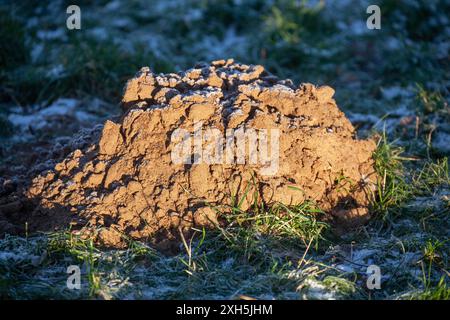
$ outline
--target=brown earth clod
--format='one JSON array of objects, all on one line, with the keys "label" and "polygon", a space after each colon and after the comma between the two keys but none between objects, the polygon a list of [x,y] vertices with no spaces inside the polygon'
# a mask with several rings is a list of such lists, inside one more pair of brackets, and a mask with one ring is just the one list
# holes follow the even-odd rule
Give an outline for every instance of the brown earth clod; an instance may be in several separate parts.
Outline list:
[{"label": "brown earth clod", "polygon": [[[314,201],[333,219],[345,225],[359,224],[368,218],[369,192],[374,188],[376,176],[372,156],[376,146],[372,140],[357,140],[352,124],[338,108],[333,98],[334,90],[328,86],[318,87],[311,84],[302,84],[296,88],[290,80],[279,80],[259,66],[242,65],[230,60],[221,60],[206,64],[200,64],[189,70],[175,74],[155,74],[145,67],[127,83],[122,102],[124,113],[119,121],[106,121],[100,133],[91,135],[91,144],[73,151],[51,169],[37,176],[25,191],[25,196],[39,207],[34,229],[38,230],[50,220],[55,222],[71,220],[80,225],[85,233],[93,234],[101,244],[111,247],[126,247],[126,238],[150,242],[164,247],[179,235],[179,230],[188,233],[192,226],[213,226],[221,221],[212,207],[230,204],[234,195],[242,196],[249,183],[259,192],[262,201],[268,204],[279,202],[289,205],[301,203],[308,200]],[[175,163],[171,156],[174,151],[173,133],[177,130],[193,133],[201,120],[205,132],[212,127],[224,137],[229,129],[279,130],[279,153],[278,170],[272,175],[261,174],[264,164],[208,163]],[[241,210],[247,210],[253,201],[249,195],[242,203]],[[12,209],[7,206],[0,206],[0,218]],[[203,148],[209,144],[205,138],[201,143]]]}]

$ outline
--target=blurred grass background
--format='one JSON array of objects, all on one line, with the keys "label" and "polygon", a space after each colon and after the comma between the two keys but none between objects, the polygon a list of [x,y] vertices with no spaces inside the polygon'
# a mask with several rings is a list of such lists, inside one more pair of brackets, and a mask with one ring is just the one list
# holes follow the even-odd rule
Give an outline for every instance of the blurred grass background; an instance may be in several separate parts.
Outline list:
[{"label": "blurred grass background", "polygon": [[[61,96],[77,97],[81,95],[94,95],[111,102],[119,101],[124,82],[142,66],[149,65],[154,72],[173,72],[188,68],[197,62],[230,57],[244,63],[262,64],[281,78],[290,78],[296,82],[328,83],[333,86],[345,88],[354,76],[364,83],[363,87],[376,96],[378,86],[404,82],[438,83],[448,77],[448,57],[438,54],[436,46],[448,32],[448,19],[444,13],[450,11],[449,1],[406,1],[384,0],[376,1],[382,9],[382,30],[364,31],[366,18],[364,1],[349,2],[281,0],[239,0],[127,1],[111,1],[53,1],[49,2],[35,1],[2,4],[0,8],[0,77],[1,81],[0,102],[24,105],[51,101]],[[79,4],[82,15],[82,30],[68,30],[65,26],[68,4]]]}]

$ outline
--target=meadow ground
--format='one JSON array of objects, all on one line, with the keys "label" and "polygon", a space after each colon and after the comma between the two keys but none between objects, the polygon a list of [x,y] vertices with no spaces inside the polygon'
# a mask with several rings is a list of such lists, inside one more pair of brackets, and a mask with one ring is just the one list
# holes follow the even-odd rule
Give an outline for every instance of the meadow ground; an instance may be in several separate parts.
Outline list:
[{"label": "meadow ground", "polygon": [[[377,136],[379,143],[374,157],[380,178],[371,208],[374,217],[367,225],[339,236],[330,231],[331,226],[316,220],[312,214],[321,209],[310,203],[299,204],[280,215],[280,207],[258,208],[244,214],[237,208],[228,217],[228,227],[217,230],[198,230],[192,239],[185,239],[177,255],[165,255],[141,243],[130,241],[128,250],[104,250],[65,231],[21,237],[8,236],[0,240],[0,299],[64,298],[139,299],[231,299],[243,296],[264,299],[449,299],[450,207],[450,184],[448,158],[450,151],[449,65],[450,25],[446,12],[450,12],[450,2],[442,0],[433,2],[381,0],[377,1],[296,1],[292,0],[204,1],[100,1],[94,6],[88,1],[79,1],[82,14],[82,30],[67,30],[66,25],[66,8],[72,2],[60,0],[45,4],[40,1],[28,1],[23,4],[0,4],[0,157],[1,175],[46,169],[44,165],[37,169],[29,153],[46,152],[44,147],[70,137],[80,129],[92,127],[117,114],[124,83],[142,66],[149,66],[154,72],[173,72],[191,67],[197,62],[228,58],[248,64],[262,64],[278,77],[334,87],[336,102],[356,127],[360,137]],[[381,30],[366,29],[366,9],[369,4],[378,4],[382,12]],[[68,265],[82,266],[82,290],[69,290],[66,285]],[[366,283],[368,265],[378,265],[382,276],[380,289],[368,290]]]}]

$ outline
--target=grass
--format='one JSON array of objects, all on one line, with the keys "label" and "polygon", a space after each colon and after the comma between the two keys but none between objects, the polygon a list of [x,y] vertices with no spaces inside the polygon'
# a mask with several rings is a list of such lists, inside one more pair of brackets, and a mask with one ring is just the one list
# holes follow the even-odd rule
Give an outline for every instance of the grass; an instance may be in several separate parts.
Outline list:
[{"label": "grass", "polygon": [[[196,230],[191,238],[183,238],[181,252],[175,256],[166,256],[151,249],[139,242],[131,242],[127,250],[109,252],[95,247],[91,239],[84,239],[68,231],[50,234],[40,239],[42,243],[39,250],[46,252],[43,266],[35,266],[38,270],[45,265],[62,264],[61,270],[65,269],[64,265],[74,264],[82,266],[83,274],[83,289],[78,293],[85,297],[107,299],[120,296],[122,289],[114,291],[111,287],[108,276],[114,270],[120,270],[116,276],[120,278],[120,282],[131,280],[143,287],[151,286],[160,297],[172,298],[201,297],[236,297],[245,295],[258,298],[270,293],[274,296],[287,297],[296,295],[296,289],[300,282],[298,278],[292,278],[292,272],[313,267],[304,276],[313,277],[326,266],[309,258],[310,254],[315,251],[313,247],[323,239],[322,233],[328,226],[324,223],[317,221],[315,215],[321,212],[313,203],[307,203],[289,208],[280,204],[269,209],[260,207],[246,215],[236,206],[234,212],[227,217],[229,224],[216,230]],[[77,293],[64,289],[64,282],[60,280],[60,297],[67,298]],[[7,297],[23,297],[25,290],[12,294],[10,285],[5,284]],[[159,280],[166,284],[177,282],[176,286],[166,293],[159,287]],[[155,277],[144,276],[140,271],[142,267]],[[9,279],[19,279],[26,282],[22,275],[8,276]],[[48,295],[55,294],[41,288]],[[333,287],[329,279],[325,283]],[[24,255],[29,251],[22,248]]]},{"label": "grass", "polygon": [[448,264],[442,261],[443,256],[442,251],[446,242],[448,242],[448,238],[445,242],[437,240],[427,240],[423,250],[423,260],[421,261],[422,271],[422,280],[424,289],[418,292],[413,294],[411,298],[422,300],[450,300],[450,289],[448,286],[449,275],[448,273],[439,278],[437,281],[433,280],[432,273],[432,267],[437,266],[440,268],[447,268]]},{"label": "grass", "polygon": [[[252,174],[252,181],[248,182],[245,188],[241,194],[232,195],[230,201],[231,205],[210,206],[217,212],[218,216],[226,220],[227,224],[227,229],[220,228],[223,235],[229,240],[230,244],[237,247],[241,246],[242,241],[246,244],[244,247],[248,255],[252,250],[252,248],[259,239],[266,237],[276,242],[289,243],[296,245],[301,245],[305,248],[309,248],[312,244],[317,250],[321,241],[325,239],[324,235],[329,229],[329,225],[321,220],[323,220],[324,213],[314,201],[305,201],[302,203],[288,206],[278,202],[270,204],[264,203],[263,199],[257,187],[256,177]],[[241,209],[245,201],[250,204],[249,208],[245,210]]]},{"label": "grass", "polygon": [[[45,103],[61,96],[79,97],[92,94],[111,102],[117,102],[120,98],[124,82],[143,66],[150,66],[154,72],[172,72],[190,67],[203,58],[200,52],[196,58],[189,46],[189,42],[196,41],[185,34],[202,37],[205,31],[218,37],[225,37],[231,21],[236,29],[253,34],[253,29],[247,30],[249,25],[242,22],[252,16],[257,28],[265,31],[252,39],[254,49],[259,48],[256,53],[244,52],[235,57],[245,62],[261,62],[281,75],[295,66],[299,68],[303,64],[305,54],[303,49],[297,50],[298,45],[303,46],[303,41],[317,41],[316,35],[325,33],[331,30],[332,20],[322,18],[320,14],[323,8],[321,3],[312,8],[304,1],[300,3],[290,0],[277,0],[270,6],[263,1],[256,0],[247,2],[222,1],[192,2],[190,6],[182,6],[174,10],[180,10],[192,7],[205,12],[203,16],[192,24],[174,14],[166,19],[162,20],[158,17],[145,22],[153,24],[150,28],[159,31],[163,34],[170,34],[179,42],[174,46],[169,38],[161,48],[161,54],[147,49],[147,43],[132,41],[125,49],[116,38],[98,39],[84,32],[70,32],[64,29],[62,37],[52,41],[40,41],[35,30],[24,29],[21,21],[26,22],[34,12],[29,8],[19,8],[15,11],[20,19],[13,20],[8,14],[2,14],[5,26],[5,33],[0,35],[3,44],[11,43],[12,50],[4,47],[4,58],[13,59],[16,63],[8,62],[9,71],[4,74],[5,87],[4,100],[24,105],[35,103]],[[25,38],[30,42],[42,43],[43,49],[32,62],[28,56],[30,51],[25,45]],[[99,21],[92,21],[87,18],[82,20],[85,28],[90,29],[96,26]],[[46,21],[44,30],[54,30],[55,21]],[[61,73],[56,76],[48,74],[49,69],[60,68]],[[204,19],[212,15],[216,17],[214,23]],[[277,46],[278,40],[282,40],[287,45]],[[288,74],[296,78],[295,72]],[[5,7],[5,13],[11,9]],[[264,56],[263,50],[270,56]],[[185,17],[185,11],[180,17]],[[247,61],[250,55],[252,60]]]},{"label": "grass", "polygon": [[30,59],[29,54],[29,49],[26,44],[25,34],[25,30],[23,25],[17,18],[10,14],[7,10],[0,7],[0,80],[3,84],[0,88],[0,103],[4,100],[9,100],[11,97],[11,92],[7,85],[5,85],[10,77],[11,72],[16,69],[29,62]]},{"label": "grass", "polygon": [[419,112],[426,115],[438,112],[444,109],[446,104],[445,100],[442,95],[439,91],[429,91],[424,88],[423,85],[417,84],[417,89],[416,98],[419,103]]},{"label": "grass", "polygon": [[[333,261],[334,251],[322,250],[313,250],[311,239],[315,239],[315,235],[309,238],[309,246],[305,247],[295,227],[289,237],[279,236],[295,225],[289,225],[294,219],[281,223],[276,216],[271,217],[270,213],[256,215],[256,219],[249,221],[238,210],[228,226],[218,230],[197,230],[190,238],[186,238],[179,254],[172,256],[163,255],[138,242],[130,243],[129,249],[109,251],[94,247],[90,239],[82,239],[67,232],[51,234],[47,237],[25,239],[12,237],[2,241],[2,253],[16,250],[25,256],[32,254],[38,256],[47,251],[38,265],[30,265],[25,262],[10,264],[0,258],[0,266],[7,266],[8,270],[23,270],[27,266],[32,273],[13,272],[3,273],[5,279],[3,283],[4,297],[21,297],[41,295],[65,298],[73,298],[79,296],[105,299],[126,297],[131,294],[137,298],[237,298],[241,295],[256,298],[301,298],[314,299],[327,297],[342,298],[368,298],[363,286],[365,269],[362,265],[360,271],[358,263],[351,265],[357,269],[341,271]],[[421,250],[424,263],[432,261],[433,265],[422,291],[413,288],[414,299],[422,298],[445,297],[445,284],[434,282],[439,261],[446,262],[446,243],[433,240],[425,242]],[[390,253],[400,247],[394,242],[378,242],[380,234],[376,233],[360,243],[373,249],[378,247],[380,251],[376,256],[384,274],[398,269],[398,263],[383,265],[392,259]],[[65,269],[70,264],[84,265],[82,292],[64,290]],[[11,281],[18,283],[34,283],[39,270],[48,270],[50,265],[60,272],[46,274],[46,281],[51,282],[56,290],[36,285],[32,292],[30,287],[11,286]],[[406,288],[383,283],[384,292],[395,293],[396,288]],[[413,244],[404,250],[414,252],[418,246]],[[304,215],[306,208],[312,209],[305,205],[298,209]],[[413,283],[414,278],[402,276],[409,283]],[[269,226],[262,223],[265,219],[269,219]],[[398,221],[393,220],[395,230]],[[420,288],[420,278],[416,285]],[[409,294],[402,298],[412,298]]]},{"label": "grass", "polygon": [[11,123],[10,122],[4,115],[0,114],[0,138],[13,136],[12,135],[13,133],[13,128]]},{"label": "grass", "polygon": [[[109,102],[116,102],[120,100],[124,84],[132,76],[144,65],[150,65],[155,72],[167,71],[171,69],[169,62],[157,59],[138,46],[135,51],[131,53],[122,49],[110,39],[99,41],[88,36],[69,36],[68,42],[60,45],[58,54],[52,63],[56,65],[61,71],[58,75],[48,74],[48,61],[44,61],[41,66],[25,65],[8,74],[5,83],[8,94],[21,105],[35,102],[48,104],[59,97],[97,96]],[[45,79],[45,86],[41,83]],[[28,94],[22,95],[22,91]]]},{"label": "grass", "polygon": [[[318,84],[326,83],[335,87],[337,103],[345,112],[349,110],[376,115],[405,106],[421,119],[418,136],[410,139],[399,134],[403,128],[387,121],[386,130],[380,136],[374,159],[379,178],[371,209],[376,217],[365,226],[341,237],[330,237],[328,224],[321,222],[322,213],[315,203],[307,202],[293,206],[261,203],[259,195],[250,187],[228,205],[215,209],[226,212],[227,225],[215,230],[198,230],[181,244],[180,253],[174,256],[166,256],[141,243],[128,239],[128,250],[106,250],[68,232],[22,238],[10,237],[0,240],[0,297],[6,299],[61,298],[65,299],[178,298],[237,298],[243,296],[271,299],[351,298],[396,299],[449,299],[448,276],[448,233],[450,222],[448,156],[433,145],[433,137],[448,128],[448,58],[439,54],[446,39],[444,12],[449,3],[440,0],[434,3],[412,0],[400,4],[392,0],[380,1],[383,17],[380,31],[353,34],[352,22],[365,22],[365,9],[354,3],[342,10],[329,9],[332,2],[310,2],[293,0],[205,1],[187,0],[165,9],[169,2],[119,2],[119,9],[83,17],[83,31],[76,33],[64,30],[62,37],[51,40],[41,40],[37,31],[54,31],[64,25],[60,20],[63,7],[50,10],[40,2],[2,6],[0,12],[0,135],[4,141],[15,135],[7,118],[14,106],[32,112],[63,96],[91,102],[93,96],[116,104],[119,100],[124,82],[142,66],[149,65],[154,72],[173,72],[191,67],[196,61],[232,57],[245,63],[260,63],[281,78],[291,77],[296,83],[308,81]],[[365,286],[366,268],[370,263],[379,265],[385,277],[380,291],[368,292]],[[66,290],[67,265],[76,264],[82,267],[82,289],[77,291]],[[412,90],[416,97],[384,98],[380,89],[399,85],[406,90]],[[80,6],[88,11],[103,10],[107,3],[95,5],[83,1]],[[351,188],[353,182],[342,176],[335,181],[338,188]],[[97,27],[106,29],[107,37],[100,39],[90,32]],[[131,18],[131,24],[115,25],[118,11],[121,18]],[[252,200],[249,210],[242,209],[246,197]],[[231,29],[244,40],[235,42]]]},{"label": "grass", "polygon": [[290,45],[298,44],[313,35],[317,38],[317,35],[335,31],[334,25],[332,21],[323,19],[320,14],[324,7],[324,1],[319,1],[317,4],[313,5],[304,0],[296,2],[283,0],[281,1],[276,1],[270,9],[270,13],[265,17],[264,22],[269,43],[276,45],[283,43]]},{"label": "grass", "polygon": [[[397,82],[403,83],[408,82],[412,79],[417,82],[422,83],[430,82],[429,74],[433,74],[433,78],[437,81],[444,78],[449,63],[444,59],[436,54],[437,47],[434,45],[446,37],[441,31],[445,29],[447,24],[446,20],[440,18],[440,12],[450,9],[448,1],[440,0],[432,2],[425,2],[418,0],[412,0],[401,3],[395,0],[381,0],[379,6],[382,8],[384,35],[394,37],[400,41],[399,47],[394,49],[395,52],[390,60],[390,63],[383,64],[379,71],[384,74],[383,78],[388,78]],[[434,23],[430,23],[434,16],[436,19]],[[374,36],[381,38],[379,34]]]},{"label": "grass", "polygon": [[319,220],[319,215],[324,213],[313,202],[305,202],[298,205],[288,206],[278,203],[266,209],[262,208],[250,211],[235,210],[233,214],[227,214],[226,217],[229,223],[235,224],[239,227],[249,226],[256,233],[264,235],[268,235],[275,238],[287,240],[288,239],[299,241],[306,247],[312,242],[317,249],[320,240],[323,240],[323,233],[329,227],[326,223]]},{"label": "grass", "polygon": [[[420,135],[424,142],[426,148],[425,152],[428,159],[439,158],[446,156],[445,152],[440,151],[440,146],[435,144],[433,138],[443,133],[448,132],[447,124],[450,119],[450,108],[447,100],[445,99],[440,90],[427,90],[424,85],[416,84],[417,88],[415,97],[417,106],[416,109],[416,113],[419,121],[416,130],[416,136]],[[440,142],[441,144],[446,142]]]},{"label": "grass", "polygon": [[5,71],[10,70],[23,64],[28,62],[29,59],[28,50],[26,43],[24,26],[22,24],[17,18],[9,14],[7,10],[0,9],[0,39],[2,39],[0,46],[0,69],[1,71],[0,76],[5,77]]},{"label": "grass", "polygon": [[378,175],[377,184],[377,191],[374,193],[372,203],[372,210],[382,215],[388,214],[389,208],[400,209],[405,202],[415,195],[432,194],[436,187],[450,184],[448,159],[446,157],[432,161],[425,161],[422,168],[413,170],[409,169],[405,166],[405,162],[417,159],[404,155],[404,148],[395,145],[395,142],[389,142],[385,133],[379,137],[377,148],[373,156],[375,163],[375,168]]},{"label": "grass", "polygon": [[441,185],[448,186],[450,185],[449,164],[448,160],[445,156],[444,158],[433,161],[429,161],[424,164],[421,170],[418,171],[413,177],[413,185],[415,186],[417,194],[432,194],[435,189]]},{"label": "grass", "polygon": [[424,260],[431,264],[432,263],[439,263],[439,260],[443,259],[442,258],[440,252],[440,251],[444,245],[444,242],[436,240],[427,240],[426,244],[423,251],[424,251]]},{"label": "grass", "polygon": [[100,251],[94,246],[92,239],[83,239],[69,231],[67,232],[63,232],[51,234],[48,239],[47,251],[50,256],[54,255],[61,256],[72,256],[77,264],[82,264],[86,269],[88,280],[89,292],[89,296],[93,297],[96,296],[101,289],[101,277],[97,269],[99,254]]},{"label": "grass", "polygon": [[433,286],[426,282],[426,289],[421,292],[418,294],[412,296],[411,298],[414,298],[420,300],[449,300],[450,298],[450,289],[447,284],[446,281],[445,277],[442,277],[436,286]]},{"label": "grass", "polygon": [[[149,65],[155,72],[167,72],[172,69],[169,62],[156,59],[151,53],[147,52],[141,47],[137,46],[132,53],[122,49],[110,39],[100,42],[98,40],[88,37],[78,37],[74,36],[67,45],[63,46],[59,59],[65,71],[64,76],[60,79],[56,80],[56,86],[61,88],[57,94],[62,95],[72,95],[78,91],[92,95],[98,96],[106,100],[115,101],[120,100],[124,84],[126,80],[133,76],[135,72],[145,65]],[[73,83],[80,84],[73,88]]]},{"label": "grass", "polygon": [[385,133],[383,133],[378,140],[377,148],[373,155],[375,167],[378,176],[377,183],[377,189],[373,195],[372,206],[372,210],[384,217],[392,207],[399,207],[410,196],[412,191],[410,185],[406,179],[406,174],[403,162],[409,159],[401,155],[403,154],[403,148],[395,146],[393,142],[389,142]]},{"label": "grass", "polygon": [[[226,240],[212,236],[208,238],[202,246],[188,254],[181,253],[174,257],[166,256],[159,254],[155,256],[142,256],[137,260],[125,260],[126,256],[130,255],[130,249],[109,255],[107,252],[103,251],[96,255],[96,265],[95,272],[86,271],[83,275],[82,286],[85,290],[79,293],[84,296],[92,298],[109,298],[115,291],[110,287],[120,282],[133,281],[135,287],[152,288],[157,298],[180,298],[192,296],[203,297],[211,297],[219,295],[226,297],[237,296],[239,292],[258,297],[263,292],[267,293],[274,290],[281,294],[286,294],[285,289],[290,287],[290,292],[295,293],[295,284],[288,280],[288,272],[295,267],[279,258],[274,257],[250,262],[241,258],[240,252],[226,246]],[[46,258],[49,264],[73,263],[71,255],[64,255],[65,259],[55,259],[54,255]],[[64,282],[60,280],[57,287],[66,293],[66,298],[76,295],[76,291],[68,292],[64,287]],[[24,297],[24,294],[34,294],[25,288],[17,288],[16,297]],[[17,274],[15,278],[9,275],[8,280],[17,279],[25,283],[33,278],[25,278]],[[5,283],[7,289],[5,294],[8,298],[13,296],[12,287]],[[89,263],[90,248],[86,248],[83,253]],[[114,274],[116,264],[121,266],[120,274]],[[41,292],[51,295],[48,288],[40,288]],[[170,292],[164,292],[163,286],[172,286]],[[108,274],[114,277],[113,282],[108,282]],[[64,268],[62,266],[60,276],[64,278]],[[135,289],[131,291],[139,295],[139,290]],[[114,296],[120,297],[120,289]],[[76,248],[78,256],[80,249]],[[160,286],[161,280],[164,285]],[[188,258],[190,262],[186,263]]]},{"label": "grass", "polygon": [[383,18],[387,21],[386,25],[393,29],[393,31],[405,34],[407,36],[416,41],[430,41],[439,36],[440,31],[445,28],[446,21],[438,19],[435,23],[430,24],[428,20],[438,15],[441,10],[446,10],[450,9],[448,2],[444,0],[439,0],[432,2],[423,2],[419,0],[413,0],[401,4],[400,6],[396,0],[383,0],[380,5],[383,9],[382,11],[384,15]]}]

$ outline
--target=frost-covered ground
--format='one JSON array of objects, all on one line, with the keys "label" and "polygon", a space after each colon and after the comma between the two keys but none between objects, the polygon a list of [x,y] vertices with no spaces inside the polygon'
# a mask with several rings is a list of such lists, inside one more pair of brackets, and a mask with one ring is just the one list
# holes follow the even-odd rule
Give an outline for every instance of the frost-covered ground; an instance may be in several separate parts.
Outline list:
[{"label": "frost-covered ground", "polygon": [[[106,251],[61,232],[48,235],[21,237],[8,236],[0,242],[0,298],[112,298],[129,299],[200,298],[238,298],[243,295],[262,299],[371,299],[450,298],[449,284],[450,184],[447,157],[450,153],[449,66],[450,29],[448,1],[334,1],[311,1],[307,4],[295,0],[203,1],[180,0],[134,1],[98,1],[95,5],[81,0],[82,29],[70,31],[65,25],[67,1],[28,1],[23,4],[1,4],[0,9],[0,140],[1,181],[13,179],[26,169],[23,151],[33,151],[61,139],[68,139],[80,129],[92,127],[119,113],[118,104],[124,82],[145,64],[157,72],[173,72],[191,67],[197,62],[228,58],[251,64],[262,64],[280,78],[290,78],[296,83],[328,84],[336,89],[336,101],[363,136],[383,131],[392,145],[380,142],[380,168],[386,169],[386,179],[380,182],[383,190],[373,209],[375,218],[366,226],[341,236],[324,234],[317,244],[306,245],[299,239],[280,239],[251,229],[198,232],[191,249],[180,246],[180,255],[166,256],[138,243],[132,243],[129,250]],[[368,30],[365,25],[367,4],[378,4],[382,11],[382,30]],[[82,290],[68,290],[66,268],[74,263],[82,267]],[[381,289],[369,290],[366,285],[368,265],[377,265],[381,272]],[[405,152],[397,154],[399,146]]]}]

